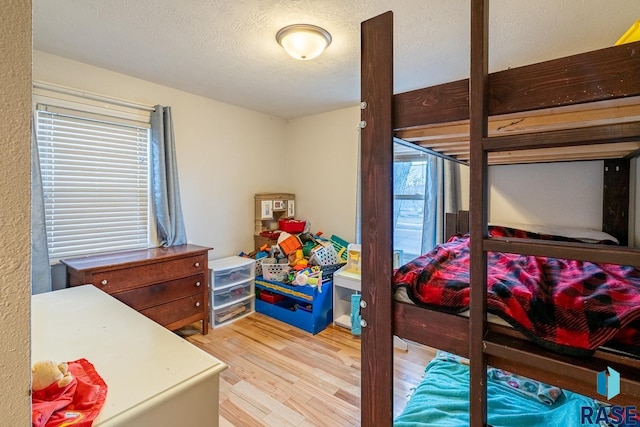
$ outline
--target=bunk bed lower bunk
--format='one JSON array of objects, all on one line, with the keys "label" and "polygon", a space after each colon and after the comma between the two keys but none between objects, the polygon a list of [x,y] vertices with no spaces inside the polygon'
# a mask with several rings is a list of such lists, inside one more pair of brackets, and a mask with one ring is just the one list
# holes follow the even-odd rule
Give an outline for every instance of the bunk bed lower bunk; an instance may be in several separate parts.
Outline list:
[{"label": "bunk bed lower bunk", "polygon": [[[626,266],[590,263],[570,260],[498,253],[489,255],[488,317],[492,326],[517,335],[523,336],[554,353],[583,357],[589,356],[602,345],[621,354],[626,351],[630,360],[640,356],[640,270]],[[597,425],[596,419],[619,419],[611,415],[611,406],[588,397],[503,370],[491,367],[487,370],[488,424],[504,426]],[[469,286],[469,234],[457,233],[444,244],[396,269],[393,282],[395,300],[407,304],[413,304],[448,315],[447,326],[452,324],[452,313],[463,317],[468,304]],[[393,424],[398,427],[413,425],[468,425],[469,392],[468,363],[461,362],[461,358],[439,352],[439,356],[427,366],[425,378],[401,414]],[[491,235],[566,241],[587,241],[600,240],[598,244],[615,244],[617,239],[611,235],[593,230],[568,229],[561,235],[542,234],[509,227],[490,226]],[[630,393],[617,404],[638,405],[640,395]],[[587,392],[600,392],[594,378],[585,377]],[[405,337],[418,332],[424,340],[423,331],[399,332],[403,327],[396,327],[396,332]],[[430,334],[444,339],[451,331],[434,332],[431,323]],[[640,425],[640,416],[619,425]],[[453,346],[450,350],[464,355],[466,349]],[[456,222],[455,215],[447,215],[449,221]],[[619,418],[636,416],[634,411]],[[468,213],[463,212],[462,218],[468,218]],[[437,348],[448,348],[447,344]]]},{"label": "bunk bed lower bunk", "polygon": [[[392,335],[398,336],[468,358],[471,362],[470,399],[471,426],[484,425],[486,419],[487,383],[485,370],[488,365],[593,398],[599,398],[596,386],[598,374],[611,367],[620,373],[620,393],[608,400],[613,404],[636,407],[640,401],[640,361],[636,356],[603,348],[589,349],[589,355],[571,356],[543,348],[521,332],[508,326],[486,322],[486,287],[477,285],[478,277],[486,276],[486,262],[477,253],[500,252],[568,258],[566,254],[581,260],[640,266],[639,252],[635,249],[564,242],[539,243],[532,239],[487,238],[486,169],[488,164],[497,164],[596,159],[621,159],[627,166],[640,148],[640,124],[638,120],[640,89],[640,42],[487,75],[472,70],[471,79],[419,90],[393,96],[393,15],[389,12],[362,23],[362,146],[361,157],[363,278],[362,317],[366,326],[362,329],[362,426],[391,425],[393,355]],[[455,155],[472,160],[471,225],[471,274],[476,277],[471,286],[471,318],[394,301],[392,295],[392,190],[393,138],[399,137],[446,155]],[[533,110],[572,115],[573,109],[582,110],[593,108],[609,116],[594,122],[557,119],[549,125],[549,133],[540,133],[538,129],[506,129],[515,131],[498,139],[501,145],[486,135],[491,126],[478,126],[477,116],[493,115],[500,119],[526,116]],[[625,186],[614,185],[613,207],[619,194],[628,196],[628,173]],[[477,27],[486,12],[472,11],[472,19]],[[628,221],[613,212],[613,229]],[[476,9],[486,6],[486,0],[473,1]],[[439,138],[443,126],[452,133]],[[477,91],[489,99],[479,103]],[[474,79],[489,87],[478,89]],[[578,146],[575,141],[582,143],[581,147],[570,151],[565,148]],[[608,149],[601,144],[616,143]],[[536,131],[535,139],[526,133]],[[617,115],[620,107],[628,110]]]},{"label": "bunk bed lower bunk", "polygon": [[[508,427],[555,427],[577,426],[602,427],[598,419],[602,419],[601,410],[606,414],[607,408],[593,399],[499,369],[491,367],[487,369],[488,423],[493,426]],[[470,425],[469,410],[469,373],[468,360],[439,350],[435,358],[430,361],[425,370],[425,378],[415,389],[411,398],[401,413],[394,421],[394,427],[416,427],[420,426],[457,427]]]}]

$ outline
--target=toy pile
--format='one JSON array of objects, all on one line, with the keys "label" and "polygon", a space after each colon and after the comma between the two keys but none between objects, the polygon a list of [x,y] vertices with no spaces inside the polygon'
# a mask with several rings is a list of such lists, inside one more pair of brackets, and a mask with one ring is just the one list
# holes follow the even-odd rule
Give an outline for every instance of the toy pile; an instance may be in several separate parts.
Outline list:
[{"label": "toy pile", "polygon": [[256,276],[262,275],[264,279],[280,282],[296,286],[301,286],[305,285],[316,286],[329,278],[335,271],[346,263],[348,242],[333,234],[329,239],[322,237],[322,231],[312,235],[309,230],[310,225],[307,221],[304,229],[299,233],[290,233],[286,231],[279,231],[277,238],[277,244],[272,246],[264,245],[258,250],[247,254],[243,253],[239,255],[256,259]]}]

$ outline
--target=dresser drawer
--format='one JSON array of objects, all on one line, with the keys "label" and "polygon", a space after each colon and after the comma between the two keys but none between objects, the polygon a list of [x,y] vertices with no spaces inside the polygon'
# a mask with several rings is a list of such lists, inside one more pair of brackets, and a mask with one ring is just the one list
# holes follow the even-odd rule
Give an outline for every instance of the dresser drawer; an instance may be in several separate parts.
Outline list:
[{"label": "dresser drawer", "polygon": [[204,279],[204,274],[193,276],[153,285],[143,287],[113,294],[114,297],[136,310],[140,310],[179,299],[191,295],[204,294],[206,285]]},{"label": "dresser drawer", "polygon": [[125,268],[93,273],[91,283],[102,290],[110,294],[120,292],[148,284],[166,281],[190,275],[204,273],[204,263],[205,259],[204,255],[194,256],[137,266],[133,266]]},{"label": "dresser drawer", "polygon": [[184,320],[195,316],[201,318],[205,313],[205,307],[204,294],[199,294],[186,297],[178,300],[163,304],[140,311],[141,313],[160,324],[166,326],[176,322],[184,323]]}]

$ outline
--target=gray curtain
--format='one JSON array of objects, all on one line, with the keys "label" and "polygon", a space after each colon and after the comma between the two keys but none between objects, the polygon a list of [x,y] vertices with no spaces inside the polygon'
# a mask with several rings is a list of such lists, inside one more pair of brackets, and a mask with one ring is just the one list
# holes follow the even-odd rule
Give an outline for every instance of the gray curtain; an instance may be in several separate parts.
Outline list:
[{"label": "gray curtain", "polygon": [[52,290],[51,271],[47,242],[43,191],[35,124],[32,117],[31,148],[31,273],[31,282],[32,294],[47,292]]},{"label": "gray curtain", "polygon": [[170,107],[156,105],[155,110],[151,115],[151,178],[153,207],[155,214],[159,240],[162,246],[170,246],[186,244],[187,240],[181,206],[174,136]]},{"label": "gray curtain", "polygon": [[444,219],[447,212],[457,212],[460,204],[459,200],[460,198],[458,191],[458,167],[455,163],[436,156],[431,155],[427,156],[426,169],[424,208],[423,211],[424,217],[421,250],[421,253],[425,253],[432,249],[435,245],[443,242],[445,229]]}]

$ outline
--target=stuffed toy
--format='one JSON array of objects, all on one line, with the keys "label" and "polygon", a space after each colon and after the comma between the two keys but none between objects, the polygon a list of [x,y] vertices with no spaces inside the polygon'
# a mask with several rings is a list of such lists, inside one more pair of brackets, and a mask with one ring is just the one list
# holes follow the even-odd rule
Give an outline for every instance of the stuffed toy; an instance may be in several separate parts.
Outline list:
[{"label": "stuffed toy", "polygon": [[73,377],[68,368],[68,364],[65,362],[58,364],[52,361],[40,361],[35,363],[32,369],[32,388],[33,392],[43,390],[55,383],[56,383],[59,388],[63,388],[70,384],[73,380]]},{"label": "stuffed toy", "polygon": [[52,361],[41,361],[34,364],[32,370],[32,427],[58,427],[63,426],[90,427],[102,408],[106,399],[107,385],[95,370],[94,366],[84,358],[58,364]]}]

